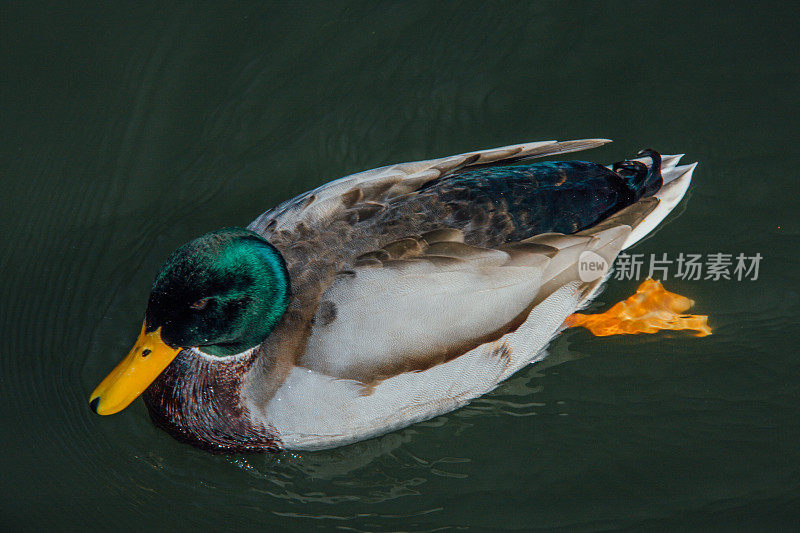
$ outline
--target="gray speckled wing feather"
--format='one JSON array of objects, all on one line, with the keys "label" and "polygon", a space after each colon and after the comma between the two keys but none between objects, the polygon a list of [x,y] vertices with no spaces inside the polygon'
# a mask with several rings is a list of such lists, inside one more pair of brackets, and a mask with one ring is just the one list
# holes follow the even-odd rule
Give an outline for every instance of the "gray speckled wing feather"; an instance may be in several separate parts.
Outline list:
[{"label": "gray speckled wing feather", "polygon": [[607,139],[585,139],[569,141],[546,141],[527,143],[471,152],[437,159],[391,165],[353,174],[328,183],[283,203],[265,212],[249,225],[248,229],[258,232],[268,237],[277,230],[293,230],[301,221],[310,224],[340,216],[343,209],[351,208],[355,203],[368,201],[381,202],[398,195],[410,192],[435,179],[467,167],[478,167],[490,164],[506,164],[522,160],[579,151],[601,146],[611,141]]}]

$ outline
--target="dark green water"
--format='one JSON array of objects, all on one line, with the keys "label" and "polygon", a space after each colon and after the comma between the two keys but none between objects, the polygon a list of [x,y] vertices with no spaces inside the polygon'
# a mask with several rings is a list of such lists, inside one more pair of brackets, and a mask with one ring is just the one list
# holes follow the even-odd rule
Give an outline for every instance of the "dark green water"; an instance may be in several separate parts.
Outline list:
[{"label": "dark green water", "polygon": [[[800,58],[796,9],[747,1],[702,8],[691,2],[578,2],[462,3],[389,2],[144,6],[102,3],[78,8],[36,2],[0,6],[2,50],[0,85],[0,228],[2,472],[0,520],[4,529],[344,530],[535,529],[793,529],[800,517],[800,327],[798,159]],[[524,141],[598,136],[613,138],[616,143],[580,156],[600,161],[619,160],[646,146],[701,162],[686,200],[653,237],[635,246],[634,253],[760,253],[764,257],[757,281],[666,280],[667,288],[696,299],[696,311],[709,315],[715,335],[700,339],[683,334],[597,339],[582,331],[568,331],[552,344],[548,360],[520,372],[498,390],[459,411],[381,438],[327,452],[223,457],[196,451],[152,427],[141,400],[118,416],[100,418],[88,412],[87,394],[127,350],[136,336],[152,278],[166,255],[184,241],[216,227],[246,224],[267,208],[310,188],[360,169]],[[638,283],[612,280],[596,308],[628,296]]]}]

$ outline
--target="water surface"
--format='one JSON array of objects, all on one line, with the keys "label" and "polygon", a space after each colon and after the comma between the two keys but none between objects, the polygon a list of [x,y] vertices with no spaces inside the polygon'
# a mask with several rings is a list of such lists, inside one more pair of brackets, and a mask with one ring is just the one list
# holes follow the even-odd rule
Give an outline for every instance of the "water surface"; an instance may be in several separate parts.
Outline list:
[{"label": "water surface", "polygon": [[[319,527],[362,531],[473,529],[790,529],[800,518],[800,362],[795,347],[798,336],[800,216],[797,191],[799,50],[796,35],[797,9],[733,1],[716,8],[689,2],[459,2],[447,3],[351,2],[222,4],[98,3],[78,8],[36,1],[0,7],[3,75],[0,79],[0,203],[0,263],[3,498],[0,523],[11,529],[306,530]],[[169,251],[212,228],[246,224],[267,208],[330,179],[382,165],[531,140],[608,137],[616,143],[579,156],[604,162],[622,159],[647,146],[702,162],[685,202],[652,237],[636,245],[635,253],[760,253],[764,257],[757,281],[665,280],[667,288],[696,299],[696,312],[710,315],[715,334],[702,340],[680,333],[597,339],[582,331],[568,331],[551,345],[549,359],[523,370],[494,392],[461,410],[374,440],[327,452],[215,457],[177,442],[153,427],[140,400],[119,416],[99,418],[87,410],[87,394],[127,350],[137,333],[152,279]],[[612,281],[593,307],[600,309],[632,293],[637,281]]]}]

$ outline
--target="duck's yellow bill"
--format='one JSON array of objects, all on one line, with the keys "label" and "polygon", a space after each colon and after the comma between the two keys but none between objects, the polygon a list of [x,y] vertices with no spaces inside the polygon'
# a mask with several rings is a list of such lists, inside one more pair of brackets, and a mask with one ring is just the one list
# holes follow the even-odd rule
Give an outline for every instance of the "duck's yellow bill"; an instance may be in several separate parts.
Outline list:
[{"label": "duck's yellow bill", "polygon": [[117,413],[126,407],[132,402],[149,386],[180,352],[182,348],[173,348],[164,343],[161,337],[161,328],[146,334],[144,323],[141,332],[132,350],[96,388],[90,396],[90,406],[97,414],[106,415]]}]

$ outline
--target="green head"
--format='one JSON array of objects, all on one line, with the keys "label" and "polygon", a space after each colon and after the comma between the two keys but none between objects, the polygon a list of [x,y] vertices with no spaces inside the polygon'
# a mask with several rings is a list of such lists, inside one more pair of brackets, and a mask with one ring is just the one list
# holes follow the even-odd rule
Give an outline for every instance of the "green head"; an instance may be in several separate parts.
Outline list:
[{"label": "green head", "polygon": [[219,356],[235,354],[260,344],[274,328],[286,310],[289,299],[289,277],[283,257],[266,239],[251,231],[240,228],[226,228],[208,233],[180,247],[169,257],[157,276],[152,288],[145,317],[144,331],[150,332],[161,328],[160,335],[164,343],[173,347],[199,347],[202,351]]}]

